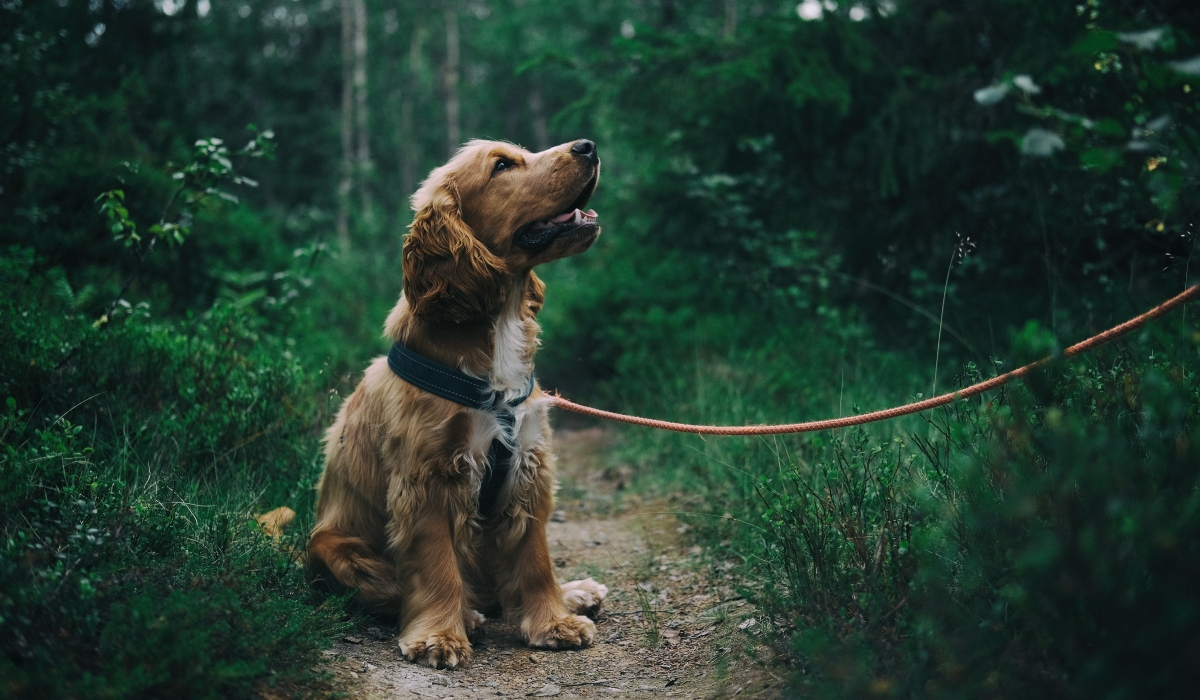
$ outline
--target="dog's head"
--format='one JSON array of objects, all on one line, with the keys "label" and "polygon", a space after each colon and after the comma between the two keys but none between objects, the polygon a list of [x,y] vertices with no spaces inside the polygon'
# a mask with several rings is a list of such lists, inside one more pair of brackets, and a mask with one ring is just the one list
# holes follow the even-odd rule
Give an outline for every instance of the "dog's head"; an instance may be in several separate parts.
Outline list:
[{"label": "dog's head", "polygon": [[593,142],[580,139],[535,154],[506,142],[470,141],[448,163],[434,170],[413,196],[412,203],[416,214],[403,248],[404,295],[413,314],[443,316],[457,323],[494,315],[502,305],[511,281],[539,264],[585,251],[600,234],[595,212],[585,209],[599,179],[600,162]]}]

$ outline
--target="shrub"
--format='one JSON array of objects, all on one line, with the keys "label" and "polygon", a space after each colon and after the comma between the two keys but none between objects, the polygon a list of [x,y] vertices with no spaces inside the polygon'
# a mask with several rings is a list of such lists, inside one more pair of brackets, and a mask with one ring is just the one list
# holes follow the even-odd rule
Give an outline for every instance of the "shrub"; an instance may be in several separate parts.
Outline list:
[{"label": "shrub", "polygon": [[317,390],[279,341],[256,327],[256,317],[227,305],[179,322],[155,321],[145,309],[133,309],[106,329],[96,329],[56,291],[53,271],[40,270],[29,253],[12,251],[0,261],[0,318],[7,341],[0,352],[0,386],[7,398],[0,430],[0,688],[17,697],[245,697],[271,684],[291,688],[314,680],[317,651],[344,622],[339,600],[314,597],[296,560],[304,539],[298,534],[277,544],[260,533],[248,514],[286,503],[307,514],[318,469],[318,420]]},{"label": "shrub", "polygon": [[866,430],[803,442],[778,475],[760,478],[755,487],[767,536],[746,539],[765,564],[753,571],[746,588],[785,631],[800,682],[828,696],[1007,697],[1184,697],[1195,686],[1200,661],[1200,600],[1194,584],[1200,572],[1200,460],[1197,449],[1200,394],[1194,343],[1168,344],[1142,359],[1126,349],[1050,370],[984,404],[960,403],[928,415],[928,430],[878,445]]}]

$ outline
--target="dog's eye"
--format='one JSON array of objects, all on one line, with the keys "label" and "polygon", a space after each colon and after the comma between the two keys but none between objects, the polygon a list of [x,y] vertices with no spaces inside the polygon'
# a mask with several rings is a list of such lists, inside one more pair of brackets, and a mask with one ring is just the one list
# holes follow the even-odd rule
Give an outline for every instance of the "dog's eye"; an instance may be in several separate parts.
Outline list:
[{"label": "dog's eye", "polygon": [[511,168],[515,165],[514,161],[504,158],[499,158],[496,163],[493,170],[493,175],[500,172]]}]

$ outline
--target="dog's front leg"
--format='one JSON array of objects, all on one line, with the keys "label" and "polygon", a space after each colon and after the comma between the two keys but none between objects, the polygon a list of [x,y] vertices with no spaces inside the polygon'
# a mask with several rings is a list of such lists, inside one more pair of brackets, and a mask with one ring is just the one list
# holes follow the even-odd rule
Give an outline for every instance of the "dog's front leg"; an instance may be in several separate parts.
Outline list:
[{"label": "dog's front leg", "polygon": [[400,648],[405,658],[437,668],[455,668],[471,661],[471,647],[467,637],[466,621],[477,618],[468,605],[467,592],[460,568],[462,556],[468,556],[469,545],[461,539],[469,537],[472,497],[468,483],[438,475],[400,497],[393,511],[393,549],[397,555],[397,570],[403,583],[404,599],[402,604]]},{"label": "dog's front leg", "polygon": [[495,549],[492,559],[498,571],[497,586],[501,603],[505,611],[518,617],[522,636],[530,646],[556,649],[586,647],[594,641],[595,625],[589,618],[572,613],[564,599],[564,591],[557,581],[549,554],[545,526],[553,506],[553,480],[549,455],[535,451],[531,461],[539,467],[530,492],[511,507],[496,525],[491,544]]}]

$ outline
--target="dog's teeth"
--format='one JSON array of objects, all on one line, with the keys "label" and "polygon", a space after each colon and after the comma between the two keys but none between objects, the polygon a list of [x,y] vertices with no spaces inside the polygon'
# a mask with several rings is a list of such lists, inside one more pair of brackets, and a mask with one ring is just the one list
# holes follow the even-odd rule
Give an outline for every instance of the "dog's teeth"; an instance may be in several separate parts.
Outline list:
[{"label": "dog's teeth", "polygon": [[582,213],[579,209],[575,209],[574,214],[574,219],[573,223],[577,225],[582,222]]}]

